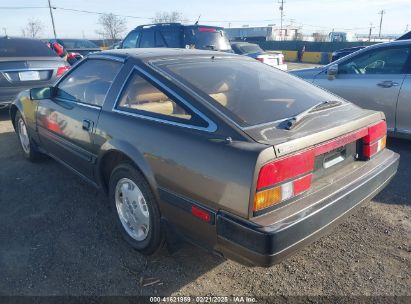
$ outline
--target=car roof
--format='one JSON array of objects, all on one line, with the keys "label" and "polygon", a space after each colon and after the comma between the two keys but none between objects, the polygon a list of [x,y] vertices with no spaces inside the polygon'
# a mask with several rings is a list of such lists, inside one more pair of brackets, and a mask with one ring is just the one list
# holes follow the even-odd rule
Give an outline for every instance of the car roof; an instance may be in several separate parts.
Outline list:
[{"label": "car roof", "polygon": [[243,42],[232,42],[231,45],[236,45],[240,46],[245,45],[259,45],[255,43]]},{"label": "car roof", "polygon": [[159,27],[165,27],[163,28],[170,27],[210,27],[218,29],[223,29],[222,27],[216,26],[204,25],[196,24],[188,25],[190,24],[174,23],[153,23],[155,24],[150,24],[140,25],[135,28],[135,30],[139,29]]},{"label": "car roof", "polygon": [[42,40],[33,38],[20,37],[6,36],[0,36],[0,39],[5,39],[17,41],[19,40],[23,42],[25,41],[29,42],[27,41],[36,41],[43,42]]},{"label": "car roof", "polygon": [[232,53],[204,50],[192,49],[170,48],[131,48],[129,49],[117,49],[104,51],[91,54],[87,57],[95,58],[107,56],[112,56],[122,58],[127,58],[131,57],[137,59],[145,60],[158,59],[169,59],[181,57],[182,58],[189,56],[203,56],[234,57],[239,56]]}]

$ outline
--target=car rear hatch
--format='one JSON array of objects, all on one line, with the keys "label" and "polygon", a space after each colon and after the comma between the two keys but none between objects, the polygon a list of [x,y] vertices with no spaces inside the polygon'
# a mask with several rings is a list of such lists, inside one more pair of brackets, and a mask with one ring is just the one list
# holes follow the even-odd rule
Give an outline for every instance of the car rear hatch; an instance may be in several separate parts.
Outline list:
[{"label": "car rear hatch", "polygon": [[223,28],[210,26],[195,25],[193,26],[185,26],[184,31],[185,43],[186,47],[200,49],[209,50],[213,50],[227,52],[232,52],[232,49],[226,34]]},{"label": "car rear hatch", "polygon": [[272,66],[276,66],[280,65],[284,63],[283,60],[284,56],[282,54],[274,53],[276,54],[265,53],[261,53],[263,54],[258,54],[256,57],[257,60],[261,61],[261,62]]},{"label": "car rear hatch", "polygon": [[[270,160],[261,167],[257,169],[258,173],[255,197],[262,196],[266,191],[269,195],[273,195],[273,189],[277,189],[280,197],[277,203],[272,204],[272,198],[267,200],[267,205],[254,205],[253,209],[255,217],[265,212],[279,203],[290,200],[313,187],[324,178],[330,176],[357,161],[363,161],[368,159],[374,154],[385,147],[386,124],[382,113],[361,109],[351,104],[347,103],[338,107],[312,113],[298,126],[290,130],[283,127],[283,121],[245,129],[246,133],[256,141],[273,147],[276,158]],[[366,140],[371,135],[372,140]],[[374,129],[378,129],[376,134]]]},{"label": "car rear hatch", "polygon": [[26,59],[15,57],[17,58],[0,58],[0,88],[1,92],[0,97],[1,100],[11,100],[19,92],[27,88],[38,87],[50,84],[55,80],[58,68],[66,65],[64,63],[59,57],[50,57],[52,58],[42,57]]}]

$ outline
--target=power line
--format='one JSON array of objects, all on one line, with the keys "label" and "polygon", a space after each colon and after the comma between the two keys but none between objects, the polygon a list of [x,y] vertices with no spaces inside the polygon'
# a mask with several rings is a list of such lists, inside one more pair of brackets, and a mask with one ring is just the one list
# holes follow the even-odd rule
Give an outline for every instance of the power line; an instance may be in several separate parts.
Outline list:
[{"label": "power line", "polygon": [[[202,22],[210,22],[233,23],[242,23],[251,22],[249,23],[256,22],[254,23],[261,22],[272,22],[279,19],[277,18],[273,18],[271,19],[247,20],[217,20],[219,19],[202,20]],[[54,6],[50,5],[53,10],[58,10],[75,12],[89,14],[104,15],[108,13],[103,12],[84,10],[68,8],[64,7]],[[331,29],[331,26],[327,26],[308,24],[299,22],[294,19],[289,19],[282,17],[283,21],[292,21],[297,24],[302,26],[316,28]],[[19,7],[15,6],[0,6],[0,10],[3,9],[49,9],[49,6],[40,7],[42,6],[28,6],[22,7],[24,6]],[[114,16],[127,18],[149,20],[153,17],[148,17],[129,15],[115,14],[113,13]],[[357,30],[369,29],[369,27],[345,28],[339,28],[335,27],[335,29],[348,31]],[[197,20],[187,20],[191,22],[195,22]]]}]

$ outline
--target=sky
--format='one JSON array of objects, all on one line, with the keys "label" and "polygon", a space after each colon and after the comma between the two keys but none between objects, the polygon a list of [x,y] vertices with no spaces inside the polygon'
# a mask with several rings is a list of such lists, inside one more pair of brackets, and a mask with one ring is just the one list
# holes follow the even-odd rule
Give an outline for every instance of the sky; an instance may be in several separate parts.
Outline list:
[{"label": "sky", "polygon": [[[97,14],[84,13],[62,10],[61,8],[72,9],[132,16],[126,18],[127,24],[127,32],[141,24],[150,23],[156,12],[167,11],[180,11],[186,19],[194,22],[201,14],[200,23],[228,27],[240,27],[244,25],[255,26],[265,26],[269,24],[280,24],[279,0],[274,1],[264,0],[207,0],[203,1],[187,0],[152,0],[148,1],[136,0],[51,0],[52,5],[58,8],[53,10],[57,35],[61,38],[82,38],[95,39],[100,38],[96,32],[99,28]],[[284,24],[302,26],[303,33],[322,32],[327,33],[333,30],[367,34],[373,22],[373,33],[377,33],[380,20],[379,11],[385,10],[382,27],[382,34],[403,34],[407,27],[411,32],[411,0],[285,0],[284,7]],[[41,34],[42,38],[49,38],[53,36],[50,15],[48,8],[42,8],[10,9],[10,7],[47,7],[47,0],[0,0],[0,30],[2,35],[6,31],[8,35],[19,36],[29,19],[40,20],[44,29]]]}]

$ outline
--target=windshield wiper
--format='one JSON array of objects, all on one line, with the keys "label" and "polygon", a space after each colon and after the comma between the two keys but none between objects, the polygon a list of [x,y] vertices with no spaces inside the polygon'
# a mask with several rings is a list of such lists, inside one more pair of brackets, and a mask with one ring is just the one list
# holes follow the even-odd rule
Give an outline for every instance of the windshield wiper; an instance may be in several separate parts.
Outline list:
[{"label": "windshield wiper", "polygon": [[289,130],[293,129],[296,125],[298,125],[300,121],[304,119],[307,115],[313,112],[341,105],[343,103],[340,101],[324,101],[319,103],[318,103],[297,115],[293,117],[292,117],[285,122],[285,127],[288,131]]}]

